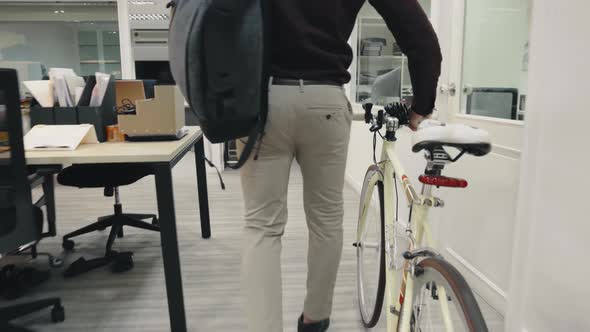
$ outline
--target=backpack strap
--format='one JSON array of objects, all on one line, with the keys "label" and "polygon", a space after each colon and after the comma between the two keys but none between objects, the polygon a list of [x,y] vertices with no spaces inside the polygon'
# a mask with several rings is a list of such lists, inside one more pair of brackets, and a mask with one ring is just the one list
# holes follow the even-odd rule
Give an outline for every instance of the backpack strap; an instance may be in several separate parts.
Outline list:
[{"label": "backpack strap", "polygon": [[236,170],[242,167],[248,160],[250,156],[254,150],[256,143],[258,140],[259,135],[261,135],[261,129],[259,124],[254,131],[251,133],[236,164],[228,164],[229,158],[229,145],[226,141],[224,149],[224,163],[225,167]]}]

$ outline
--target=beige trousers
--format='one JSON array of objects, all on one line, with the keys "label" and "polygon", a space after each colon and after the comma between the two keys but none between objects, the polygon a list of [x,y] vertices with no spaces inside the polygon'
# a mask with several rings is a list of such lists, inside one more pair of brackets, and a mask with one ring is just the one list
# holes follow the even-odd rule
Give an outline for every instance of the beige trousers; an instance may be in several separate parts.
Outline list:
[{"label": "beige trousers", "polygon": [[[342,88],[334,86],[280,86],[272,85],[270,91],[270,105],[266,133],[261,145],[258,160],[249,160],[241,170],[242,187],[245,204],[245,222],[242,258],[242,284],[248,321],[248,332],[279,332],[283,330],[282,304],[281,255],[281,240],[287,220],[287,191],[292,160],[296,159],[302,169],[304,192],[304,206],[309,233],[307,291],[303,310],[306,316],[314,320],[321,320],[329,317],[331,313],[334,288],[342,250],[343,224],[343,188],[352,114],[350,105]],[[298,317],[290,317],[294,325]]]}]

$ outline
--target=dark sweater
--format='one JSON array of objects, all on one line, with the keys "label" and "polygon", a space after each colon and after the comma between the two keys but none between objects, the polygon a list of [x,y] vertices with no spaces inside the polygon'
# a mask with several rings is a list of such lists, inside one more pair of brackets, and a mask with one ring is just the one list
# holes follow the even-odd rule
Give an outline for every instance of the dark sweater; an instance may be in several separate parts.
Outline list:
[{"label": "dark sweater", "polygon": [[[277,77],[313,80],[331,80],[344,84],[350,81],[349,67],[353,58],[352,50],[347,42],[354,27],[357,15],[366,0],[272,0],[272,75]],[[434,107],[436,92],[442,57],[438,40],[430,22],[417,0],[368,0],[374,6],[384,19],[395,38],[403,53],[407,55],[414,95],[414,111],[423,115],[429,115]]]}]

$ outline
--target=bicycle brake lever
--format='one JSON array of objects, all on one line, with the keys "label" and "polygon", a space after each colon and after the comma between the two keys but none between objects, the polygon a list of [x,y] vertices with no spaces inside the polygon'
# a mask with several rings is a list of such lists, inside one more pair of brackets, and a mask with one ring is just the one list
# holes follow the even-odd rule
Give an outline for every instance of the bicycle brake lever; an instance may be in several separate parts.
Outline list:
[{"label": "bicycle brake lever", "polygon": [[373,123],[373,124],[370,129],[371,132],[375,132],[379,131],[382,127],[383,126],[384,112],[383,110],[379,110],[378,113],[377,117]]},{"label": "bicycle brake lever", "polygon": [[418,257],[440,257],[441,255],[433,249],[431,248],[420,248],[415,250],[409,251],[407,251],[403,253],[403,257],[408,260],[412,260]]},{"label": "bicycle brake lever", "polygon": [[364,120],[365,118],[365,123],[370,124],[373,118],[372,110],[373,104],[371,103],[365,103],[367,104],[363,104],[363,108],[365,111]]}]

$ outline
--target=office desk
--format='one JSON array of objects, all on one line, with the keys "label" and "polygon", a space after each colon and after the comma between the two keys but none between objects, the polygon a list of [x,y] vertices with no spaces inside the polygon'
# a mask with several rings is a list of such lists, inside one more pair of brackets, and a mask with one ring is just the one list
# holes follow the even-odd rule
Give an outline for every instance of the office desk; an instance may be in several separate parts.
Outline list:
[{"label": "office desk", "polygon": [[30,151],[26,152],[27,165],[59,165],[101,163],[138,163],[151,165],[154,170],[156,185],[158,210],[161,232],[161,242],[171,326],[171,330],[175,332],[186,332],[186,324],[182,283],[176,228],[176,220],[173,193],[172,169],[187,153],[194,145],[195,151],[202,238],[210,238],[210,227],[204,153],[203,136],[199,127],[188,127],[189,133],[182,139],[178,141],[160,142],[137,142],[90,144],[81,145],[75,151]]}]

